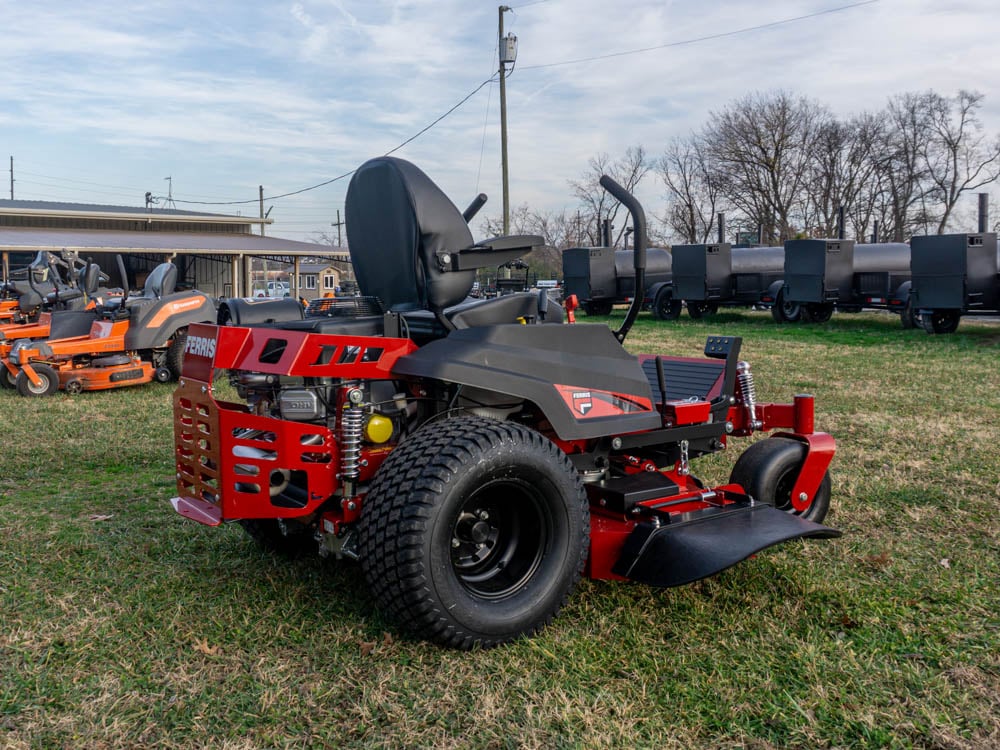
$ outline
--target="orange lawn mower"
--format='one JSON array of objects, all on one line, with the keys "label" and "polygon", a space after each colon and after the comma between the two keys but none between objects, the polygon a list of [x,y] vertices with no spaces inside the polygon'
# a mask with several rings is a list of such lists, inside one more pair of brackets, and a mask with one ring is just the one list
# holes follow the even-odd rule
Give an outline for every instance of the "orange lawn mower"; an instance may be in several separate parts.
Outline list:
[{"label": "orange lawn mower", "polygon": [[96,294],[98,285],[107,279],[96,265],[91,272],[89,264],[79,260],[75,253],[64,252],[62,257],[58,254],[41,250],[27,267],[12,272],[9,277],[0,284],[0,332],[10,326],[36,322],[44,312],[54,309],[81,309],[94,304],[88,304],[89,298]]},{"label": "orange lawn mower", "polygon": [[[96,263],[86,263],[71,275],[73,286],[66,288],[57,287],[43,297],[42,311],[36,321],[0,324],[0,359],[8,356],[15,340],[22,339],[60,339],[88,335],[93,321],[98,317],[97,306],[105,300],[123,296],[122,289],[109,289],[99,285],[107,279]],[[13,376],[6,368],[0,368],[0,386],[14,388]],[[35,298],[41,297],[43,292],[32,278],[30,284]]]},{"label": "orange lawn mower", "polygon": [[[6,357],[2,357],[6,380],[23,396],[50,396],[60,389],[73,394],[88,390],[104,390],[148,383],[153,380],[168,382],[180,374],[188,324],[213,322],[216,318],[216,301],[203,293],[195,290],[174,292],[178,269],[171,263],[162,263],[148,275],[142,295],[109,300],[98,307],[86,334],[43,340],[20,339],[14,342]],[[124,265],[119,256],[118,263],[124,281],[126,277]]]},{"label": "orange lawn mower", "polygon": [[42,250],[28,267],[12,272],[0,285],[0,331],[5,331],[9,325],[21,325],[38,320],[43,313],[55,310],[76,310],[93,308],[101,297],[121,296],[122,290],[105,288],[108,278],[95,263],[80,260],[77,253],[63,250],[60,254]]}]

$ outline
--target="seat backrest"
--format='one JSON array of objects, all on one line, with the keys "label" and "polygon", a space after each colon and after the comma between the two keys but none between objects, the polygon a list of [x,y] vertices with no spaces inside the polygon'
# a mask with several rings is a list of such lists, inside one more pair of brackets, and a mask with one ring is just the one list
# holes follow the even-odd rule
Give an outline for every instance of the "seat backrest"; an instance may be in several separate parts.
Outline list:
[{"label": "seat backrest", "polygon": [[460,211],[436,185],[419,168],[404,160],[392,157],[380,157],[368,161],[357,170],[350,183],[346,198],[346,218],[350,253],[361,294],[379,298],[385,308],[394,311],[425,309],[441,311],[467,298],[475,279],[475,271],[441,271],[437,255],[439,251],[456,251],[473,245],[472,234]]},{"label": "seat backrest", "polygon": [[171,263],[167,262],[159,265],[152,270],[147,277],[144,287],[142,298],[158,299],[173,292],[175,288],[178,273],[175,265]]},{"label": "seat backrest", "polygon": [[101,268],[95,263],[89,263],[81,269],[78,278],[78,286],[83,290],[87,297],[91,297],[96,295],[99,287]]}]

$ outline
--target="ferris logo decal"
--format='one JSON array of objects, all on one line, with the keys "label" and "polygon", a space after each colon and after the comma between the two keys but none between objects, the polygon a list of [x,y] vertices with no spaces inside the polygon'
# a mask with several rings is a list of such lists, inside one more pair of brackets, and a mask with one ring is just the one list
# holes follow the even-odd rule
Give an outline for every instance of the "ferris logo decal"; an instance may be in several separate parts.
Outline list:
[{"label": "ferris logo decal", "polygon": [[578,392],[573,392],[572,396],[574,409],[582,415],[586,415],[593,407],[592,394],[588,391],[580,391]]},{"label": "ferris logo decal", "polygon": [[216,350],[216,339],[197,336],[189,336],[186,342],[185,349],[185,353],[208,358],[213,358]]}]

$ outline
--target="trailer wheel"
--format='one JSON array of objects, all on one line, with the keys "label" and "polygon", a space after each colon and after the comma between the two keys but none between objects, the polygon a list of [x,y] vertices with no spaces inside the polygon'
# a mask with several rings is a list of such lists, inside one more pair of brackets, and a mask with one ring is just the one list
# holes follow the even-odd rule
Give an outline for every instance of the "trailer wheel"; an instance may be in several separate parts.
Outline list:
[{"label": "trailer wheel", "polygon": [[785,297],[784,288],[777,292],[774,303],[771,308],[772,318],[779,323],[787,323],[796,322],[800,319],[802,312],[800,304],[787,301]]},{"label": "trailer wheel", "polygon": [[802,318],[808,322],[821,324],[827,322],[831,319],[834,308],[834,305],[827,303],[809,303],[802,307],[801,314]]},{"label": "trailer wheel", "polygon": [[918,312],[914,309],[912,297],[908,295],[907,300],[900,314],[902,328],[908,330],[915,328],[921,325],[921,320]]},{"label": "trailer wheel", "polygon": [[296,558],[317,550],[317,545],[312,528],[294,521],[285,521],[283,530],[280,521],[273,519],[248,519],[237,521],[248,536],[252,538],[257,545],[268,552],[290,558]]},{"label": "trailer wheel", "polygon": [[697,320],[709,315],[715,314],[718,309],[717,303],[703,302],[699,302],[687,301],[687,308],[690,317]]},{"label": "trailer wheel", "polygon": [[521,425],[478,418],[464,417],[436,423],[417,433],[395,450],[381,467],[363,505],[358,549],[366,579],[378,606],[415,635],[455,648],[491,647],[536,632],[552,620],[579,579],[588,552],[589,508],[578,474],[566,455],[542,435]]},{"label": "trailer wheel", "polygon": [[49,396],[55,394],[59,387],[59,377],[55,369],[49,365],[41,363],[31,365],[42,382],[40,386],[36,386],[28,377],[27,373],[22,370],[18,373],[15,380],[16,388],[20,395],[27,397]]},{"label": "trailer wheel", "polygon": [[609,301],[591,301],[584,303],[583,307],[588,316],[606,316],[611,314],[613,307],[613,303]]},{"label": "trailer wheel", "polygon": [[928,333],[937,334],[950,334],[956,331],[960,321],[961,311],[952,309],[934,310],[929,313],[920,316],[921,324]]},{"label": "trailer wheel", "polygon": [[672,289],[664,288],[658,291],[654,300],[652,311],[655,318],[661,320],[677,320],[681,314],[682,306],[681,300],[675,300],[672,296]]},{"label": "trailer wheel", "polygon": [[183,328],[176,331],[166,352],[165,359],[165,365],[174,379],[178,379],[181,374],[183,360],[187,337],[187,329]]},{"label": "trailer wheel", "polygon": [[805,511],[796,511],[791,504],[791,492],[805,458],[806,447],[798,441],[781,438],[771,438],[752,444],[738,459],[731,473],[730,482],[739,484],[758,502],[770,503],[776,508],[818,523],[822,522],[829,510],[831,494],[831,484],[829,472],[825,474],[813,501]]}]

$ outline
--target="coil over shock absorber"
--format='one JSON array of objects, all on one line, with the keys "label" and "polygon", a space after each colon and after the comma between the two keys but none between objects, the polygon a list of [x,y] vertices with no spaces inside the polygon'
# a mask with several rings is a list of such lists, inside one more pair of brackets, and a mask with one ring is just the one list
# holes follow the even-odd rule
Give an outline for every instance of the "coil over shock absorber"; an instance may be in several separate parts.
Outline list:
[{"label": "coil over shock absorber", "polygon": [[737,380],[740,391],[742,402],[747,414],[747,422],[750,428],[755,430],[760,429],[763,425],[762,421],[757,419],[755,410],[756,406],[756,395],[754,377],[748,362],[740,360],[737,364]]},{"label": "coil over shock absorber", "polygon": [[345,385],[343,404],[339,422],[339,435],[341,460],[340,471],[343,488],[343,497],[348,498],[355,494],[355,482],[358,478],[361,455],[361,443],[363,430],[364,412],[362,405],[364,393],[357,383]]}]

